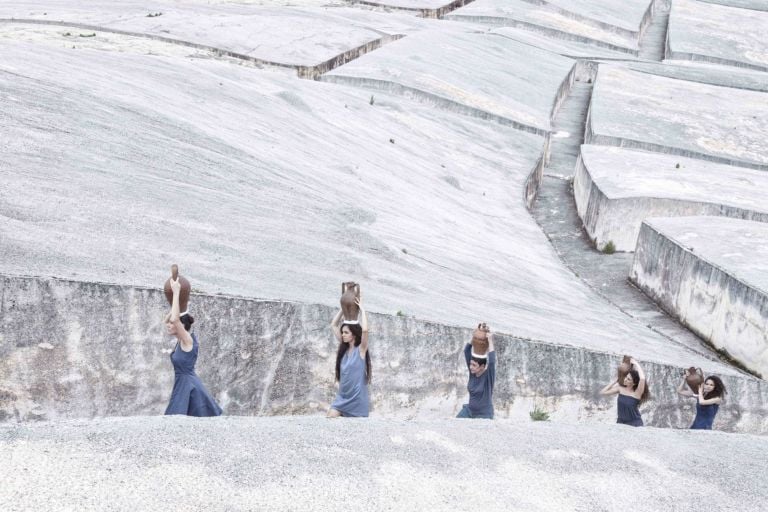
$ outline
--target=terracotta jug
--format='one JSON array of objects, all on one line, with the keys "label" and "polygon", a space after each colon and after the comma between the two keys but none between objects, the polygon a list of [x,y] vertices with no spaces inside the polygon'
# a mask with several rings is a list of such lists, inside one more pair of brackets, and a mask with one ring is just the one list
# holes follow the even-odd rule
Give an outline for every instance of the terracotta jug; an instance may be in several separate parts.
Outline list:
[{"label": "terracotta jug", "polygon": [[171,279],[179,279],[180,287],[179,300],[180,314],[187,312],[188,305],[191,289],[191,285],[189,281],[178,273],[178,266],[174,263],[171,268],[171,277],[165,281],[164,288],[164,293],[169,304],[172,304],[173,297],[173,293],[170,285]]},{"label": "terracotta jug", "polygon": [[473,353],[479,355],[486,355],[489,349],[488,334],[490,330],[485,323],[479,323],[473,334],[471,344]]},{"label": "terracotta jug", "polygon": [[355,302],[360,296],[360,284],[353,282],[344,282],[342,285],[342,293],[340,303],[343,315],[345,321],[358,322],[359,308]]},{"label": "terracotta jug", "polygon": [[622,361],[618,367],[617,371],[618,381],[619,385],[623,385],[624,380],[631,369],[631,356],[627,355],[624,355]]},{"label": "terracotta jug", "polygon": [[704,381],[704,376],[701,368],[690,367],[687,372],[685,379],[688,386],[694,393],[698,393],[699,387]]}]

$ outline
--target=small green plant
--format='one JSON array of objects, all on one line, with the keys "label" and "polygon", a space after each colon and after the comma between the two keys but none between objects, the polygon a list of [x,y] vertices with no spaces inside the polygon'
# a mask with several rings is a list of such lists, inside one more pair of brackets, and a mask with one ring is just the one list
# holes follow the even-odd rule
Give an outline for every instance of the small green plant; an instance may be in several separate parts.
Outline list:
[{"label": "small green plant", "polygon": [[680,168],[680,164],[678,163],[676,163],[675,168],[678,169]]},{"label": "small green plant", "polygon": [[371,95],[369,102],[370,105],[374,105],[374,97],[375,96]]},{"label": "small green plant", "polygon": [[71,36],[71,33],[69,32],[67,32],[62,35],[66,37],[67,37]]},{"label": "small green plant", "polygon": [[164,13],[160,12],[155,12],[157,13],[149,13],[145,16],[148,17],[150,17],[149,18],[161,16]]},{"label": "small green plant", "polygon": [[529,414],[532,421],[549,421],[549,413],[542,409],[537,406],[535,406],[533,410]]},{"label": "small green plant", "polygon": [[396,313],[396,316],[401,317],[405,317],[406,315],[404,311],[400,310],[399,309]]},{"label": "small green plant", "polygon": [[614,254],[616,250],[615,245],[612,241],[608,241],[603,247],[602,252],[605,254]]},{"label": "small green plant", "polygon": [[81,33],[80,32],[79,37],[85,38],[89,38],[97,36],[96,35],[95,31],[94,33],[86,34]]}]

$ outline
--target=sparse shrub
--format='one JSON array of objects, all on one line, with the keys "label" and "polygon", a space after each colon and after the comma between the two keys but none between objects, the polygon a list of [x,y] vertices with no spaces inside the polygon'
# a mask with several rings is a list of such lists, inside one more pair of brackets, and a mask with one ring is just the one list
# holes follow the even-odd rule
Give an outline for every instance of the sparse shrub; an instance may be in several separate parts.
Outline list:
[{"label": "sparse shrub", "polygon": [[529,414],[532,421],[549,421],[549,413],[542,409],[537,406],[535,406],[533,410]]},{"label": "sparse shrub", "polygon": [[62,35],[66,37],[72,36],[71,35],[71,33],[70,32],[66,32]]},{"label": "sparse shrub", "polygon": [[369,102],[370,105],[374,105],[374,97],[375,96],[371,95]]},{"label": "sparse shrub", "polygon": [[406,315],[404,311],[400,310],[399,309],[396,313],[396,316],[401,317],[405,317]]},{"label": "sparse shrub", "polygon": [[675,168],[678,169],[680,168],[680,164],[678,163],[676,163]]},{"label": "sparse shrub", "polygon": [[616,250],[615,245],[612,241],[608,241],[603,247],[602,252],[605,254],[614,254]]},{"label": "sparse shrub", "polygon": [[150,17],[149,18],[161,16],[164,13],[160,12],[155,12],[157,13],[149,13],[145,16],[148,17]]},{"label": "sparse shrub", "polygon": [[81,33],[80,32],[79,37],[86,38],[96,37],[96,33],[85,34]]}]

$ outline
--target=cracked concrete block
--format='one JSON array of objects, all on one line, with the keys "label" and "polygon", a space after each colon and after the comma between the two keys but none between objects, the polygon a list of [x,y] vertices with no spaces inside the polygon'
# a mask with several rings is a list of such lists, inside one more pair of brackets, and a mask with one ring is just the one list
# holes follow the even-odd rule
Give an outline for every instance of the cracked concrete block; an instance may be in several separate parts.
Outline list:
[{"label": "cracked concrete block", "polygon": [[632,71],[620,66],[601,64],[594,85],[585,134],[585,143],[615,146],[676,155],[768,171],[768,94],[760,92],[690,82]]},{"label": "cracked concrete block", "polygon": [[768,41],[766,37],[766,27],[768,27],[768,12],[722,5],[694,0],[674,0],[670,14],[667,47],[667,58],[725,65],[762,71],[768,71]]},{"label": "cracked concrete block", "polygon": [[703,338],[749,369],[764,376],[768,375],[768,263],[768,223],[717,217],[648,218],[641,228],[630,277],[634,283],[668,312]]},{"label": "cracked concrete block", "polygon": [[618,251],[634,251],[641,224],[646,218],[706,215],[714,215],[768,222],[768,205],[764,199],[768,186],[768,174],[764,172],[669,155],[656,154],[604,146],[582,145],[573,185],[575,202],[589,237],[601,248],[611,240]]}]

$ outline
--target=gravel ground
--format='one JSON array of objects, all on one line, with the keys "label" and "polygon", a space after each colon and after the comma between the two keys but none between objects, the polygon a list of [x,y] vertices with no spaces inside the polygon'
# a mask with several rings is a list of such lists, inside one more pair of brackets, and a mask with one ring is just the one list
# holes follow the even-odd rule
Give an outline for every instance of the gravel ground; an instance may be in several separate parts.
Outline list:
[{"label": "gravel ground", "polygon": [[181,417],[134,417],[0,426],[0,511],[101,510],[329,510],[333,508],[369,510],[415,510],[604,511],[632,509],[674,511],[699,510],[704,503],[708,510],[764,511],[768,493],[762,477],[768,458],[768,438],[747,435],[601,425],[584,425],[480,420],[402,421],[379,419],[328,420],[322,417],[228,417],[200,419]]}]

